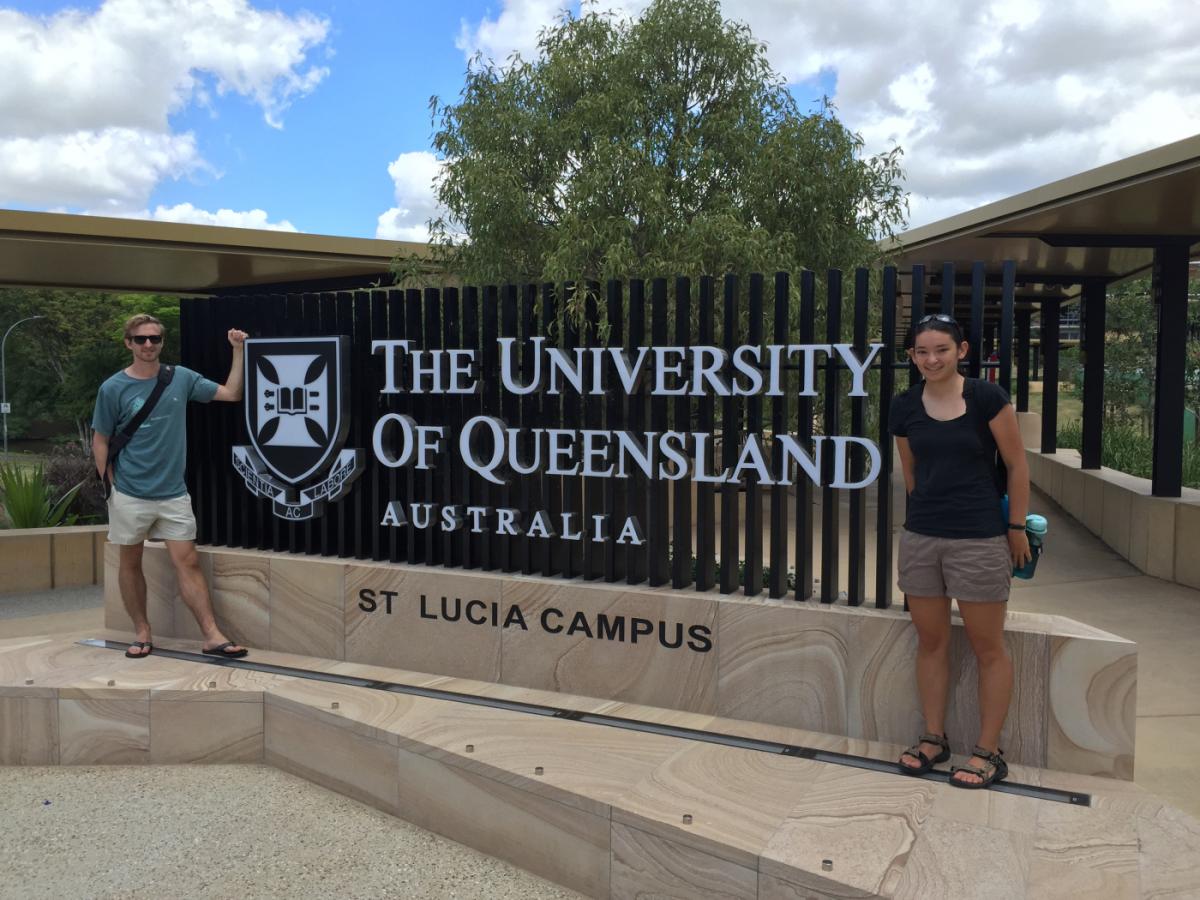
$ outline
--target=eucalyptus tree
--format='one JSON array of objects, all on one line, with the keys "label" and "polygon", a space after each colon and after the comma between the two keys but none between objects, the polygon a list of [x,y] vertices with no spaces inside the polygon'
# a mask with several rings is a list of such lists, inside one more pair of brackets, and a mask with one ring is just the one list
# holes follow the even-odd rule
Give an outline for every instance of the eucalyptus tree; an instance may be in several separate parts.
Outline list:
[{"label": "eucalyptus tree", "polygon": [[639,18],[625,19],[586,6],[578,17],[567,13],[540,34],[535,59],[514,56],[502,64],[477,56],[469,65],[461,95],[450,104],[431,98],[435,148],[445,165],[435,187],[444,214],[430,223],[434,257],[468,283],[641,277],[849,267],[878,260],[877,242],[901,227],[906,209],[898,147],[877,156],[865,156],[863,140],[840,122],[830,101],[823,99],[815,111],[804,112],[746,24],[724,19],[717,0],[655,0]]}]

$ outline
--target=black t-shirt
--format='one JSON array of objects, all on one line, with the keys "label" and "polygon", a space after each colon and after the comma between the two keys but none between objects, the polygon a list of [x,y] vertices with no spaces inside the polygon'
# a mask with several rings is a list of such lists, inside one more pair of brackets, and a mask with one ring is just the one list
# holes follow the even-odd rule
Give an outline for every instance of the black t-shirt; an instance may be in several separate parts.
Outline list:
[{"label": "black t-shirt", "polygon": [[965,414],[955,419],[939,422],[926,413],[922,402],[923,382],[894,397],[890,409],[890,430],[893,435],[907,438],[915,460],[915,486],[909,497],[905,529],[918,534],[950,538],[987,538],[1006,534],[1007,525],[1000,507],[1000,496],[996,481],[996,445],[988,424],[1009,402],[1009,395],[996,384],[968,377],[964,382]]}]

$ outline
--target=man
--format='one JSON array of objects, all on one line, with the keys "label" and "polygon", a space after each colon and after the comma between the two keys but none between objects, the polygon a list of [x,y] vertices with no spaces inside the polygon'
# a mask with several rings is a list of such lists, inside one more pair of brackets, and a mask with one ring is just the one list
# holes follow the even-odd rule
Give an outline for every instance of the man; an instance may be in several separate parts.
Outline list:
[{"label": "man", "polygon": [[142,658],[153,653],[151,627],[147,617],[146,583],[142,566],[144,540],[163,540],[176,571],[181,595],[195,617],[203,635],[202,653],[231,658],[245,656],[248,651],[229,640],[216,623],[208,588],[195,547],[196,524],[185,482],[185,414],[187,402],[238,401],[242,399],[244,332],[233,328],[226,334],[234,352],[232,366],[226,382],[221,386],[182,366],[175,367],[173,379],[112,466],[109,459],[110,438],[121,432],[148,400],[158,381],[165,329],[160,319],[141,313],[130,318],[124,328],[124,344],[132,353],[131,365],[107,379],[98,391],[93,421],[93,452],[98,474],[108,473],[114,487],[108,505],[110,542],[120,546],[119,585],[124,605],[135,626],[135,641],[125,653],[129,658]]}]

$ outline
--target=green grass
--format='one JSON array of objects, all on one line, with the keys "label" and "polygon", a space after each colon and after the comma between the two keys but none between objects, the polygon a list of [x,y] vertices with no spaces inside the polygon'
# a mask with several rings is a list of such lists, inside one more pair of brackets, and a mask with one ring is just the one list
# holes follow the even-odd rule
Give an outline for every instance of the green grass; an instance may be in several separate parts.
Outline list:
[{"label": "green grass", "polygon": [[0,453],[0,464],[14,464],[23,471],[30,472],[40,466],[45,467],[48,458],[41,454],[21,452],[10,450],[9,454]]},{"label": "green grass", "polygon": [[[1058,420],[1060,427],[1069,422],[1082,420],[1082,399],[1074,395],[1060,390],[1058,398]],[[1029,411],[1041,414],[1043,394],[1030,392],[1029,397]]]}]

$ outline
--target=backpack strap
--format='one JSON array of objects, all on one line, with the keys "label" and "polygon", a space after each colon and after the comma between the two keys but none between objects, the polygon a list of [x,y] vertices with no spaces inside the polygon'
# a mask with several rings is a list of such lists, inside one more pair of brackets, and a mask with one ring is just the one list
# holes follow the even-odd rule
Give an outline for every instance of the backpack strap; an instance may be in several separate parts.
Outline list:
[{"label": "backpack strap", "polygon": [[123,428],[110,438],[109,444],[108,461],[105,472],[101,477],[105,487],[105,499],[110,498],[113,487],[107,473],[110,467],[115,475],[117,460],[120,454],[152,412],[168,385],[172,382],[175,372],[175,366],[161,365],[155,385],[145,403]]},{"label": "backpack strap", "polygon": [[[990,443],[995,446],[994,436],[991,434],[989,422],[984,412],[978,389],[981,380],[968,377],[964,379],[963,395],[967,406],[975,422],[982,445],[986,447]],[[994,482],[998,495],[1002,497],[1007,494],[1007,470],[997,447],[994,451]]]}]

